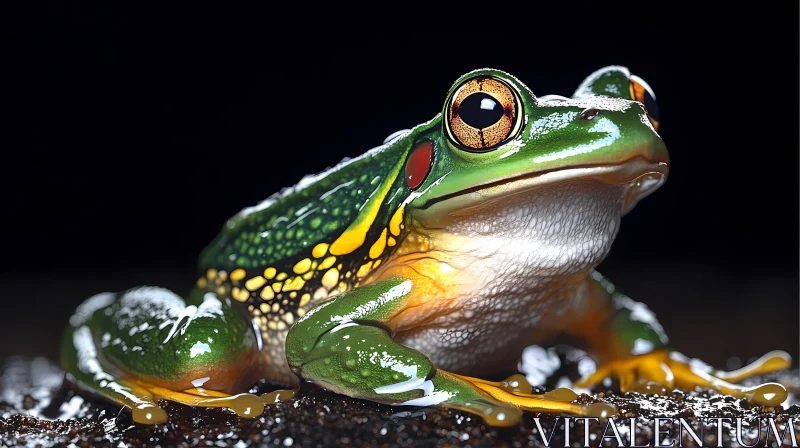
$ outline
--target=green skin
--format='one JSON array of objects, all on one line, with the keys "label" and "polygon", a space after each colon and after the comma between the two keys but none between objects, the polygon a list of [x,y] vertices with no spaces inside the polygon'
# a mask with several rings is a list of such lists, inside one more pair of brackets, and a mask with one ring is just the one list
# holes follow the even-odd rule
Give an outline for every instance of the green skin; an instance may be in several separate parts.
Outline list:
[{"label": "green skin", "polygon": [[[63,365],[76,383],[129,407],[138,389],[128,387],[134,379],[180,392],[201,384],[205,389],[235,393],[261,377],[293,386],[299,377],[345,395],[394,404],[436,404],[483,413],[505,406],[470,384],[438,368],[470,364],[451,362],[442,346],[429,353],[403,344],[399,334],[412,334],[422,320],[410,318],[397,324],[402,313],[417,304],[430,286],[426,277],[410,275],[392,267],[410,236],[425,233],[433,244],[446,237],[456,215],[484,204],[498,204],[524,190],[536,193],[535,186],[504,182],[510,179],[546,179],[543,173],[565,174],[540,186],[545,189],[589,178],[621,186],[616,219],[652,190],[634,187],[642,175],[656,176],[659,186],[666,176],[667,152],[641,104],[630,99],[628,71],[621,67],[594,73],[569,101],[540,101],[517,79],[499,70],[476,70],[456,81],[447,100],[464,81],[483,74],[505,81],[515,91],[522,121],[520,130],[490,151],[472,152],[456,144],[446,132],[447,101],[441,114],[384,145],[273,196],[233,217],[200,257],[198,284],[184,299],[160,288],[141,288],[89,298],[69,321],[62,348]],[[608,315],[596,326],[587,325],[597,313],[577,312],[574,319],[548,319],[548,331],[566,331],[585,336],[603,360],[665,347],[667,339],[657,322],[631,316],[644,307],[619,294],[593,270],[608,251],[603,247],[565,274],[520,281],[538,296],[526,313],[535,317],[567,305]],[[410,188],[404,171],[411,152],[425,140],[434,143],[433,161],[422,185]],[[509,349],[509,360],[517,361],[523,340],[501,346],[491,338],[474,342],[489,350]],[[397,244],[385,246],[377,258],[369,253],[373,243],[388,234]],[[616,174],[586,174],[571,167],[618,167]],[[331,284],[324,259],[334,256],[339,275]],[[404,205],[399,235],[391,232],[393,215]],[[359,267],[375,258],[384,265],[359,276]],[[554,293],[564,283],[587,285],[589,292],[564,288]],[[351,237],[334,252],[335,242],[350,231]],[[315,263],[310,269],[295,267],[305,258]],[[289,280],[301,280],[302,284],[287,292]],[[596,109],[600,114],[582,119],[585,110]],[[284,290],[265,291],[277,282],[283,283]],[[506,360],[498,358],[497,370],[507,369]],[[533,319],[532,331],[544,324]],[[437,304],[435,296],[426,304]]]}]

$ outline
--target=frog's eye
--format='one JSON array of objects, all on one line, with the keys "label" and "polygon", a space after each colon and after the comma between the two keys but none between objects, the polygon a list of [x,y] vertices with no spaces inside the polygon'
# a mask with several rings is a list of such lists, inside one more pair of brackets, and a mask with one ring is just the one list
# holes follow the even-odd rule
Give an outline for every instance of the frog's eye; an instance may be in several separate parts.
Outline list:
[{"label": "frog's eye", "polygon": [[649,120],[655,129],[657,130],[659,125],[659,113],[658,106],[655,99],[655,95],[651,87],[641,78],[635,75],[630,75],[630,94],[633,99],[643,104],[647,112]]},{"label": "frog's eye", "polygon": [[491,150],[515,135],[520,127],[519,99],[515,90],[505,82],[490,76],[481,76],[464,81],[454,92],[447,105],[445,124],[448,136],[454,143],[467,150],[483,152]]}]

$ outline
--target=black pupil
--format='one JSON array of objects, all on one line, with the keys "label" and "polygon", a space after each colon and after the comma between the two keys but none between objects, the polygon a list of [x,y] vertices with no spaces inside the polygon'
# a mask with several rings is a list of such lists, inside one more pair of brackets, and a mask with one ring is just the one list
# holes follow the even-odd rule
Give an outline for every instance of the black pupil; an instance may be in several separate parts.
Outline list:
[{"label": "black pupil", "polygon": [[477,129],[482,129],[491,126],[500,120],[504,114],[504,110],[502,106],[494,97],[483,92],[475,92],[463,100],[460,104],[458,113],[465,124]]}]

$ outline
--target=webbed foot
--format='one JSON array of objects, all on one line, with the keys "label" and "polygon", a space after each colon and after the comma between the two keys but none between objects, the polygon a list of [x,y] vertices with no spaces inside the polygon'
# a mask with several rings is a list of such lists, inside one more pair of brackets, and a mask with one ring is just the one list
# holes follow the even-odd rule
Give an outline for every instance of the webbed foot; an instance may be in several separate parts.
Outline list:
[{"label": "webbed foot", "polygon": [[685,390],[691,390],[697,387],[709,388],[723,394],[746,399],[754,404],[770,406],[777,405],[785,401],[788,395],[786,388],[779,383],[765,383],[750,388],[733,384],[754,375],[763,374],[787,368],[791,365],[791,358],[787,353],[780,351],[770,352],[749,365],[731,372],[717,371],[696,360],[691,360],[679,353],[665,350],[657,350],[652,352],[621,360],[613,361],[599,367],[597,371],[576,383],[576,387],[589,387],[599,383],[607,377],[619,378],[621,392],[634,391],[648,393],[666,393],[676,387]]}]

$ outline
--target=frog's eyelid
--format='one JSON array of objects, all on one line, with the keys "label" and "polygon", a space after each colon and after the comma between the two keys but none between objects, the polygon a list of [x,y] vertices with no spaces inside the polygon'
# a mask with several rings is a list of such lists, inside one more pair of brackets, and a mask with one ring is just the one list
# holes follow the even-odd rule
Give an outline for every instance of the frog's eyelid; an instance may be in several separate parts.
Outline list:
[{"label": "frog's eyelid", "polygon": [[640,77],[636,75],[631,75],[630,78],[631,80],[636,82],[640,84],[650,95],[654,101],[656,100],[656,96],[653,90],[647,82],[645,81]]}]

